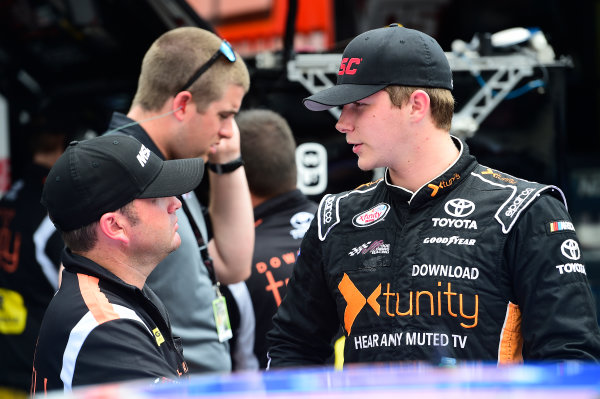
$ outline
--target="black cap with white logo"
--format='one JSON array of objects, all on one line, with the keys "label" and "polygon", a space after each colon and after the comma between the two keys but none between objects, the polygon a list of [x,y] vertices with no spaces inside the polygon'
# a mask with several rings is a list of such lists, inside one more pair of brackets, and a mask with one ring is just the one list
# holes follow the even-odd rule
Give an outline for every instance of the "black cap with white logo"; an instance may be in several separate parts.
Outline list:
[{"label": "black cap with white logo", "polygon": [[201,158],[184,159],[163,161],[135,138],[123,135],[107,135],[80,142],[72,142],[54,165],[48,175],[43,189],[41,202],[48,210],[51,219],[60,230],[67,231],[79,228],[99,220],[104,213],[115,211],[135,199],[142,198],[155,198],[179,195],[192,191],[201,181],[205,165]]},{"label": "black cap with white logo", "polygon": [[435,39],[422,32],[393,24],[388,27],[371,30],[358,35],[346,47],[343,54],[336,85],[304,99],[303,103],[309,110],[320,111],[354,102],[367,97],[391,85],[453,89],[452,72],[444,52]]}]

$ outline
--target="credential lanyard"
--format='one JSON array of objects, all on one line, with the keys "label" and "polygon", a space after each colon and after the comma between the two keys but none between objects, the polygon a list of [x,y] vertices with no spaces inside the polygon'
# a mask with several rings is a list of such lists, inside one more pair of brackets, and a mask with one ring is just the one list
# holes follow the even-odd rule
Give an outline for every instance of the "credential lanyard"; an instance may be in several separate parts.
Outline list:
[{"label": "credential lanyard", "polygon": [[213,312],[215,320],[216,331],[218,336],[219,342],[224,342],[232,338],[233,334],[230,321],[228,314],[225,298],[221,293],[219,288],[220,284],[216,277],[213,261],[208,252],[208,248],[197,223],[184,199],[180,196],[179,198],[182,203],[183,210],[187,216],[197,241],[201,256],[215,290],[217,298],[212,301]]},{"label": "credential lanyard", "polygon": [[220,284],[217,279],[215,273],[213,260],[210,256],[208,252],[208,247],[197,224],[195,219],[192,214],[185,200],[179,195],[179,198],[182,203],[182,208],[188,219],[197,241],[201,256],[204,264],[207,270],[212,283],[216,290],[218,296],[222,296],[219,289]]}]

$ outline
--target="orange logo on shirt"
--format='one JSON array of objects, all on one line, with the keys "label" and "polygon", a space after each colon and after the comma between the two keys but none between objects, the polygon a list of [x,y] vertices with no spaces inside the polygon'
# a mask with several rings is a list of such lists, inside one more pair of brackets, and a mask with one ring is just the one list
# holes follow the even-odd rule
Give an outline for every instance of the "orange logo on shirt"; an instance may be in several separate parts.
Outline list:
[{"label": "orange logo on shirt", "polygon": [[276,280],[272,272],[268,268],[279,268],[283,265],[294,265],[296,258],[294,252],[289,252],[281,255],[280,257],[274,256],[270,258],[268,264],[265,262],[257,262],[255,265],[257,272],[265,275],[268,284],[264,287],[266,291],[271,291],[272,294],[277,306],[281,305],[282,297],[279,289],[288,283],[288,277],[284,280]]},{"label": "orange logo on shirt", "polygon": [[[401,293],[392,291],[391,283],[386,283],[384,293],[381,282],[366,299],[354,284],[345,272],[337,287],[347,303],[344,313],[344,326],[349,336],[353,324],[357,316],[368,303],[379,317],[434,316],[440,317],[446,314],[454,318],[458,318],[459,324],[463,328],[468,329],[476,327],[478,323],[479,297],[476,293],[470,301],[465,294],[453,290],[451,282],[447,282],[445,289],[441,281],[437,282],[438,291],[409,291],[407,303],[402,304]],[[385,297],[385,314],[381,316],[380,305],[377,300],[381,296]],[[472,308],[472,314],[467,313],[468,308]]]},{"label": "orange logo on shirt", "polygon": [[446,188],[450,186],[457,180],[461,178],[461,176],[457,173],[455,173],[453,177],[452,177],[446,181],[442,181],[438,184],[428,184],[428,188],[432,189],[431,197],[435,197],[440,189],[442,189]]},{"label": "orange logo on shirt", "polygon": [[344,275],[338,286],[339,289],[347,304],[344,314],[344,325],[347,332],[349,335],[355,319],[364,306],[368,303],[371,306],[378,316],[380,315],[380,306],[377,300],[381,293],[381,284],[375,289],[367,299],[363,296],[350,279],[345,272]]},{"label": "orange logo on shirt", "polygon": [[490,175],[494,178],[511,184],[516,184],[516,181],[511,177],[505,177],[499,173],[495,172],[490,168],[487,168],[487,170],[480,173],[483,175]]}]

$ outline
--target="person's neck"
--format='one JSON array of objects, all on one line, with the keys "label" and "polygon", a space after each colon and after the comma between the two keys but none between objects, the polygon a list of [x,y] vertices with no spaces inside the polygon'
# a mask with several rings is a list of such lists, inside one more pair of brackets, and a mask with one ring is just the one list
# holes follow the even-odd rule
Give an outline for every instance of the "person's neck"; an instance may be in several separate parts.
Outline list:
[{"label": "person's neck", "polygon": [[295,184],[290,186],[290,185],[286,186],[287,188],[280,192],[274,193],[269,194],[271,195],[264,196],[260,196],[255,193],[250,188],[250,195],[251,199],[252,207],[255,208],[267,201],[279,196],[293,191],[297,189]]},{"label": "person's neck", "polygon": [[402,187],[414,192],[425,184],[441,174],[456,161],[460,153],[453,140],[447,132],[436,132],[417,141],[401,156],[395,164],[389,167],[390,179],[392,184]]},{"label": "person's neck", "polygon": [[250,195],[251,199],[252,207],[255,208],[269,200],[275,197],[277,195],[261,196],[257,195],[251,191],[250,190]]},{"label": "person's neck", "polygon": [[126,283],[135,286],[141,290],[143,287],[149,274],[154,268],[156,264],[152,265],[139,265],[123,252],[116,250],[102,250],[96,247],[84,253],[79,253],[79,255],[86,257],[112,273]]},{"label": "person's neck", "polygon": [[161,152],[165,159],[172,159],[172,155],[167,144],[169,143],[171,134],[172,127],[170,126],[171,120],[169,117],[169,111],[166,106],[159,111],[150,111],[144,110],[140,105],[135,105],[129,111],[126,117],[138,122]]}]

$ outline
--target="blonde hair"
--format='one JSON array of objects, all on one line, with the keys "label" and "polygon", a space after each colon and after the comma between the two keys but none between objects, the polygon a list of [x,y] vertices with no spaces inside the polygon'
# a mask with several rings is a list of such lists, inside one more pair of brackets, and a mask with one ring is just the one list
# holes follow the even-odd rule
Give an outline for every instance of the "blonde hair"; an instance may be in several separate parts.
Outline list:
[{"label": "blonde hair", "polygon": [[[138,105],[148,111],[156,111],[162,108],[166,101],[177,94],[183,85],[188,81],[198,68],[206,62],[220,47],[222,39],[211,32],[195,27],[182,27],[168,31],[155,40],[144,56],[138,83],[138,88],[133,101],[133,105]],[[222,57],[200,76],[187,90],[191,92],[195,103],[199,110],[204,110],[212,102],[221,98],[226,88],[231,84],[242,86],[245,92],[249,91],[250,81],[248,70],[243,60],[236,52],[237,59],[233,63]]]},{"label": "blonde hair", "polygon": [[384,89],[389,95],[392,104],[400,108],[407,102],[414,91],[421,90],[427,93],[430,98],[432,120],[437,128],[449,131],[451,127],[451,123],[454,110],[455,101],[453,95],[449,90],[440,88],[426,88],[392,85]]}]

